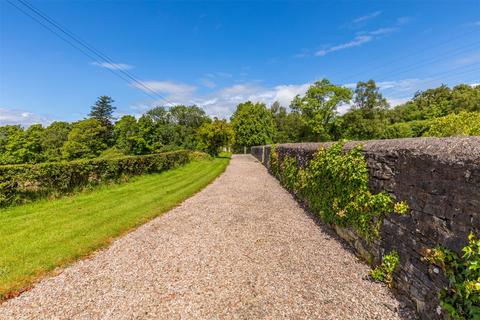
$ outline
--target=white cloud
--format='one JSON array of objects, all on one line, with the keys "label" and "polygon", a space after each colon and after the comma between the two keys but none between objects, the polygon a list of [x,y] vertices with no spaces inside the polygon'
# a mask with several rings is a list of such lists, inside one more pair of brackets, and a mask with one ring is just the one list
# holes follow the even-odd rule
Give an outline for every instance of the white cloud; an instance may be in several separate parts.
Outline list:
[{"label": "white cloud", "polygon": [[[259,82],[246,82],[224,87],[209,93],[201,95],[197,94],[195,87],[187,85],[162,81],[150,81],[145,83],[149,87],[165,94],[167,99],[175,103],[188,105],[195,104],[205,109],[206,113],[211,116],[215,116],[221,118],[227,118],[231,116],[238,104],[249,100],[255,102],[261,102],[269,105],[278,100],[283,106],[288,106],[293,98],[298,94],[304,94],[308,88],[309,83],[280,85],[271,87],[266,87],[259,84]],[[156,105],[165,105],[164,101],[159,100],[152,103],[144,104],[138,104],[130,107],[137,112],[148,109]],[[142,89],[140,85],[135,87]]]},{"label": "white cloud", "polygon": [[386,35],[396,31],[399,28],[381,28],[368,32],[361,32],[356,35],[355,38],[348,42],[329,47],[325,49],[318,50],[315,54],[317,56],[324,56],[329,53],[350,48],[357,47],[370,42],[384,35]]},{"label": "white cloud", "polygon": [[195,86],[169,81],[140,81],[131,83],[132,86],[144,91],[148,91],[147,88],[154,92],[163,93],[174,96],[187,96],[195,92],[197,88]]},{"label": "white cloud", "polygon": [[26,127],[35,124],[49,125],[54,120],[46,116],[37,114],[22,110],[17,109],[3,108],[0,107],[0,125],[21,125]]},{"label": "white cloud", "polygon": [[206,78],[202,78],[201,80],[200,78],[200,83],[204,86],[211,89],[216,87],[216,83],[215,82],[211,80]]},{"label": "white cloud", "polygon": [[380,11],[376,11],[371,13],[357,18],[352,21],[352,23],[356,24],[364,22],[372,19],[378,16],[383,12]]},{"label": "white cloud", "polygon": [[93,62],[90,64],[96,66],[100,67],[105,68],[112,70],[127,70],[133,68],[133,66],[127,64],[121,63],[105,63]]}]

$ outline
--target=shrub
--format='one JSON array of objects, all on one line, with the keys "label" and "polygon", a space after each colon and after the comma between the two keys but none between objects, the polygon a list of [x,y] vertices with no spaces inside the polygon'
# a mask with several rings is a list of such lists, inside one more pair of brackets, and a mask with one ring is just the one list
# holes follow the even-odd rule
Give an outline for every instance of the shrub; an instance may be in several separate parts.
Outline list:
[{"label": "shrub", "polygon": [[440,292],[441,305],[451,318],[456,320],[471,319],[480,319],[480,239],[471,233],[468,238],[469,242],[462,250],[464,255],[460,256],[454,252],[446,248],[438,247],[428,252],[426,259],[430,262],[435,264],[441,267],[449,282],[449,287]]},{"label": "shrub", "polygon": [[480,113],[476,112],[461,112],[457,114],[451,114],[443,117],[437,118],[432,120],[429,130],[422,135],[426,136],[446,137],[451,136],[475,136],[480,135]]},{"label": "shrub", "polygon": [[431,124],[431,120],[413,120],[415,121],[403,122],[395,123],[387,126],[381,137],[385,139],[402,138],[419,137],[423,135],[429,129]]},{"label": "shrub", "polygon": [[0,206],[26,202],[32,199],[44,197],[51,195],[68,193],[80,188],[101,183],[120,180],[126,177],[148,173],[158,172],[185,164],[190,160],[188,151],[173,152],[140,156],[128,156],[110,159],[99,158],[95,159],[66,162],[58,162],[34,164],[0,166]]}]

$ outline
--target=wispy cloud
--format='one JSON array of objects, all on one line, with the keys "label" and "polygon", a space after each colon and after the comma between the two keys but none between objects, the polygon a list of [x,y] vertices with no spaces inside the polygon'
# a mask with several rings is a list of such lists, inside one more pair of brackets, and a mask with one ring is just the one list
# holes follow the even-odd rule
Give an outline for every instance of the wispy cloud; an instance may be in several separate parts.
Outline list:
[{"label": "wispy cloud", "polygon": [[112,70],[127,70],[133,68],[131,65],[122,63],[105,63],[93,62],[90,64],[96,66],[100,67],[105,68]]},{"label": "wispy cloud", "polygon": [[21,125],[25,127],[29,126],[33,124],[40,124],[47,125],[54,121],[53,119],[47,116],[37,114],[23,110],[18,109],[4,108],[0,108],[0,125]]},{"label": "wispy cloud", "polygon": [[380,28],[372,31],[366,32],[360,32],[351,40],[347,42],[316,51],[315,54],[317,56],[324,56],[329,53],[337,51],[361,46],[372,41],[381,36],[389,34],[398,30],[398,28],[394,27],[387,28]]},{"label": "wispy cloud", "polygon": [[454,61],[454,64],[457,66],[464,66],[473,64],[478,63],[480,63],[480,52],[477,52],[470,54]]},{"label": "wispy cloud", "polygon": [[169,81],[142,81],[138,83],[132,83],[131,85],[141,90],[146,91],[146,87],[151,90],[160,93],[164,93],[177,96],[186,96],[191,94],[198,89],[194,86],[186,84]]},{"label": "wispy cloud", "polygon": [[353,24],[359,24],[365,22],[374,18],[378,16],[383,12],[380,11],[377,11],[370,13],[363,16],[357,18],[352,21]]},{"label": "wispy cloud", "polygon": [[374,37],[370,35],[357,35],[354,39],[345,43],[344,43],[330,47],[330,48],[318,50],[315,54],[317,56],[324,56],[328,54],[329,53],[341,50],[360,46],[373,40]]}]

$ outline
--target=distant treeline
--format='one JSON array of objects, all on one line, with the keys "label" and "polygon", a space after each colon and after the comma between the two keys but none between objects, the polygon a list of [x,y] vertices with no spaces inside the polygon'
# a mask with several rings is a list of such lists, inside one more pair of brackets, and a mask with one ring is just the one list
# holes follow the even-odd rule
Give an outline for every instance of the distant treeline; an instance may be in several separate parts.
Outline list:
[{"label": "distant treeline", "polygon": [[[263,144],[291,142],[380,139],[427,136],[480,135],[480,87],[463,84],[450,88],[444,85],[416,93],[410,101],[392,108],[380,92],[374,81],[358,82],[354,90],[333,84],[326,78],[310,86],[305,95],[295,97],[289,106],[282,106],[276,101],[269,107],[262,103],[246,102],[239,104],[229,122],[207,116],[204,110],[197,106],[178,105],[167,108],[161,106],[153,108],[137,119],[129,115],[121,117],[117,122],[113,116],[115,109],[112,98],[105,96],[100,97],[93,107],[87,119],[71,123],[57,121],[45,127],[39,124],[24,128],[18,125],[0,126],[0,164],[39,163],[94,158],[111,158],[126,155],[138,155],[183,149],[205,151],[215,156],[223,147],[235,147],[240,148]],[[348,111],[342,115],[338,112],[339,107],[349,105]]]},{"label": "distant treeline", "polygon": [[[288,109],[276,102],[269,108],[261,103],[247,102],[239,105],[232,119],[237,146],[249,146],[276,143],[319,141],[384,139],[408,137],[435,136],[480,135],[480,87],[463,84],[450,88],[444,85],[416,93],[410,101],[392,108],[381,93],[373,80],[358,82],[354,90],[332,84],[326,78],[311,85],[304,96],[295,96]],[[349,105],[348,111],[341,116],[338,111],[339,107]]]}]

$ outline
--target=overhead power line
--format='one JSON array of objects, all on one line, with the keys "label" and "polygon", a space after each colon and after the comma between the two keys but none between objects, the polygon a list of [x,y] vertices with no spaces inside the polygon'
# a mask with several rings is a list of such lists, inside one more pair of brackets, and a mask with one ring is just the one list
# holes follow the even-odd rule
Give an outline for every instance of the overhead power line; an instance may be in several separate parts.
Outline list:
[{"label": "overhead power line", "polygon": [[[18,10],[36,22],[79,51],[90,59],[99,64],[106,64],[113,66],[116,64],[111,58],[83,40],[78,36],[58,23],[52,18],[31,4],[24,0],[17,0],[24,6],[21,7],[11,0],[6,1]],[[173,103],[148,86],[131,73],[125,70],[106,68],[111,72],[118,77],[130,84],[134,84],[147,95],[155,100],[160,99],[168,104],[173,105]]]}]

